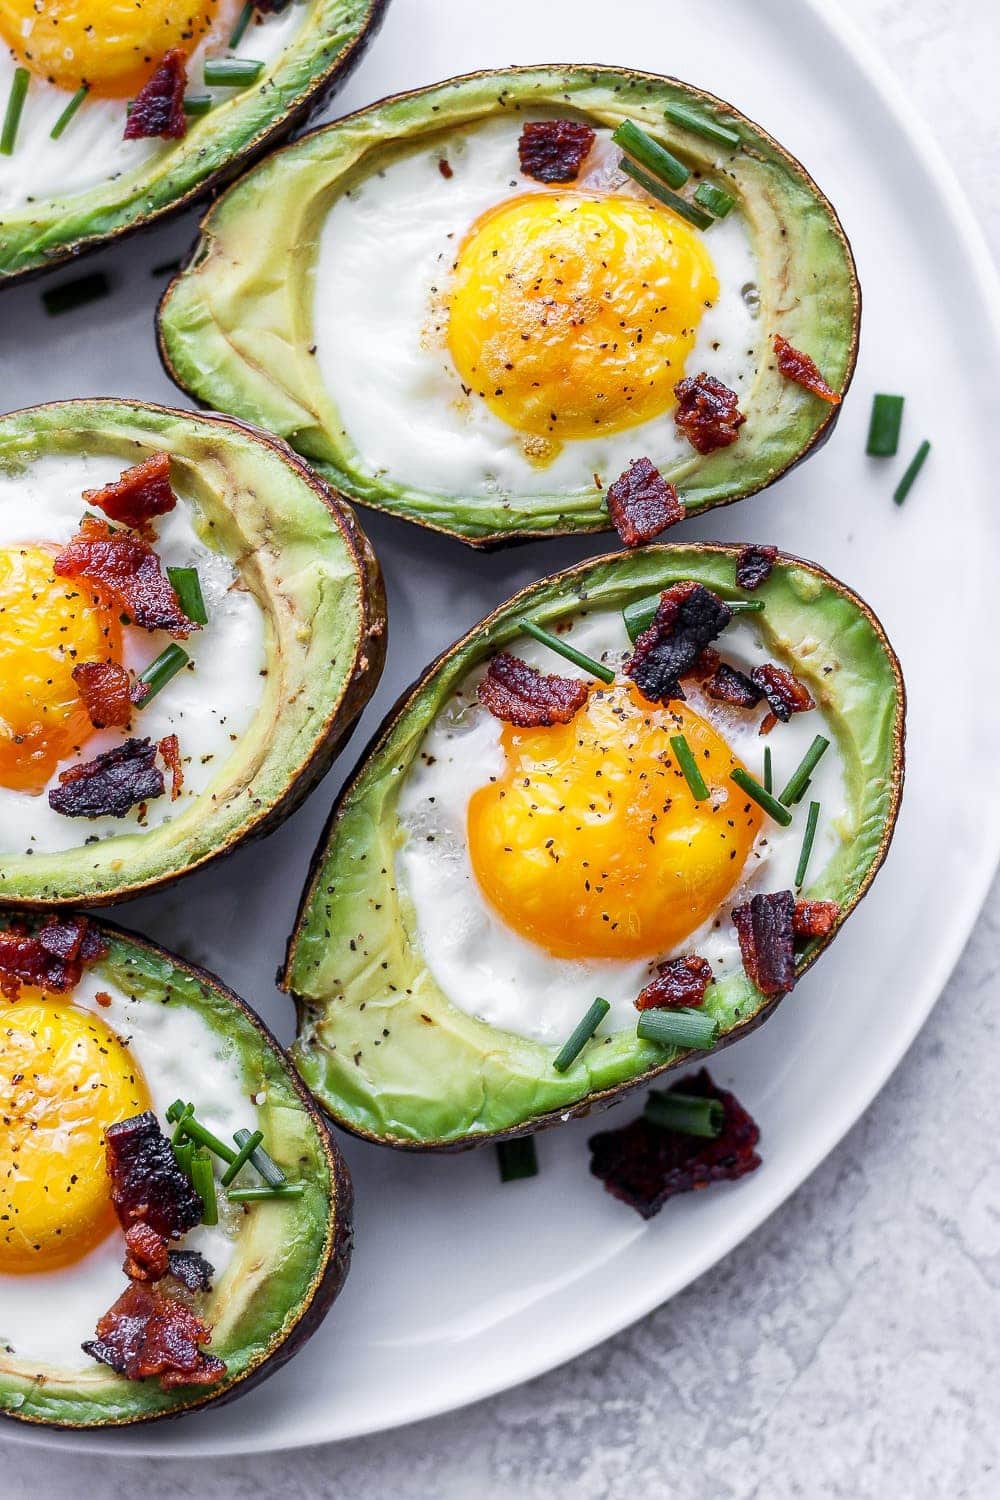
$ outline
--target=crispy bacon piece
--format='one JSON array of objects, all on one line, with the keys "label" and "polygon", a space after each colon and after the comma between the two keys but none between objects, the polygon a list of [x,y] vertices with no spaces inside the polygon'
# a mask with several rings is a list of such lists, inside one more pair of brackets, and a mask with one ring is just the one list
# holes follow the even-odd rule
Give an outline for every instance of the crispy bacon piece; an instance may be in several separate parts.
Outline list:
[{"label": "crispy bacon piece", "polygon": [[133,806],[163,795],[165,788],[164,776],[156,764],[156,745],[149,739],[128,739],[121,745],[100,754],[92,761],[75,764],[59,775],[60,785],[48,792],[48,801],[53,810],[65,816],[95,818],[101,816],[124,817]]},{"label": "crispy bacon piece", "polygon": [[698,453],[705,455],[734,443],[746,418],[739,410],[737,394],[717,379],[703,372],[695,377],[687,377],[676,384],[674,390],[677,401],[674,413],[675,423]]},{"label": "crispy bacon piece", "polygon": [[810,356],[796,349],[781,334],[776,334],[772,342],[777,359],[778,369],[782,376],[800,385],[822,400],[832,405],[839,405],[842,398],[829,385]]},{"label": "crispy bacon piece", "polygon": [[202,1349],[211,1337],[211,1329],[184,1303],[140,1282],[132,1282],[97,1324],[97,1338],[82,1345],[83,1350],[129,1380],[143,1380],[155,1376],[164,1390],[184,1385],[206,1385],[215,1383],[226,1374],[224,1361]]},{"label": "crispy bacon piece", "polygon": [[54,561],[54,572],[59,576],[84,579],[96,587],[118,609],[127,615],[135,625],[151,631],[162,629],[181,639],[201,627],[187,618],[167,577],[163,574],[159,558],[146,541],[133,532],[112,529],[105,521],[85,516],[76,535]]},{"label": "crispy bacon piece", "polygon": [[92,724],[97,729],[116,727],[128,729],[133,708],[131,676],[125,667],[116,662],[110,661],[80,663],[73,668],[72,676]]},{"label": "crispy bacon piece", "polygon": [[743,547],[737,558],[735,578],[738,587],[747,591],[755,591],[770,575],[778,550],[776,546],[751,544]]},{"label": "crispy bacon piece", "polygon": [[172,733],[160,740],[158,744],[159,753],[166,764],[171,776],[171,802],[178,799],[184,783],[184,776],[180,753],[178,736]]},{"label": "crispy bacon piece", "polygon": [[454,173],[449,161],[444,157],[440,157],[438,163],[438,169],[441,176],[447,180],[452,178]]},{"label": "crispy bacon piece", "polygon": [[767,700],[770,711],[761,722],[760,734],[769,733],[777,721],[788,722],[792,714],[807,711],[815,707],[815,703],[807,688],[788,670],[773,664],[764,664],[754,669],[750,675],[752,683],[758,687]]},{"label": "crispy bacon piece", "polygon": [[637,547],[684,518],[685,510],[673,485],[666,482],[648,457],[641,457],[631,463],[629,467],[607,490],[607,499],[610,518],[626,547]]},{"label": "crispy bacon piece", "polygon": [[543,674],[522,659],[506,653],[500,653],[491,660],[486,674],[480,681],[478,691],[479,700],[496,718],[519,727],[538,727],[569,723],[589,697],[586,681]]},{"label": "crispy bacon piece", "polygon": [[171,1143],[161,1131],[154,1112],[147,1112],[109,1126],[105,1133],[107,1170],[111,1180],[111,1200],[121,1224],[127,1230],[140,1220],[165,1240],[176,1239],[202,1221],[202,1200],[177,1162]]},{"label": "crispy bacon piece", "polygon": [[755,707],[763,696],[763,692],[746,674],[724,662],[720,662],[718,668],[705,686],[706,694],[717,701],[724,702],[734,707],[749,709]]},{"label": "crispy bacon piece", "polygon": [[696,1007],[702,1005],[708,985],[712,980],[711,965],[699,955],[691,955],[659,963],[657,975],[641,992],[634,1004],[639,1011],[656,1008]]},{"label": "crispy bacon piece", "polygon": [[0,992],[13,1001],[17,997],[21,984],[34,985],[49,991],[65,992],[74,988],[79,981],[85,966],[106,955],[107,947],[99,932],[85,917],[52,915],[32,932],[24,923],[15,922],[0,933]]},{"label": "crispy bacon piece", "polygon": [[118,480],[99,489],[83,491],[83,499],[86,504],[100,509],[113,521],[146,533],[155,517],[169,512],[175,508],[177,499],[171,484],[171,462],[168,453],[162,452],[153,455],[145,461],[122,472]]},{"label": "crispy bacon piece", "polygon": [[122,1269],[131,1280],[155,1283],[168,1273],[169,1263],[167,1244],[164,1238],[146,1222],[138,1221],[129,1225],[125,1235],[127,1256]]},{"label": "crispy bacon piece", "polygon": [[564,183],[576,180],[583,162],[595,142],[595,132],[586,124],[566,119],[557,119],[525,123],[518,144],[519,159],[522,172],[538,181],[549,183]]},{"label": "crispy bacon piece", "polygon": [[211,1290],[214,1268],[198,1251],[170,1250],[168,1254],[168,1264],[169,1274],[183,1284],[189,1292],[207,1292]]},{"label": "crispy bacon piece", "polygon": [[183,50],[174,48],[166,53],[151,76],[135,96],[127,116],[124,134],[126,140],[159,138],[168,139],[182,139],[187,132],[187,119],[183,106],[187,82],[186,58]]},{"label": "crispy bacon piece", "polygon": [[791,890],[755,895],[748,904],[734,908],[732,915],[738,938],[745,972],[753,984],[765,995],[771,997],[787,993],[793,989],[796,979],[793,942],[795,901]]},{"label": "crispy bacon piece", "polygon": [[838,903],[829,901],[800,901],[795,904],[793,920],[793,931],[796,938],[813,938],[827,936],[833,929],[839,916],[840,908]]},{"label": "crispy bacon piece", "polygon": [[762,1163],[755,1149],[759,1140],[759,1128],[733,1094],[716,1086],[705,1068],[679,1081],[671,1091],[719,1100],[724,1108],[723,1129],[716,1139],[699,1138],[666,1129],[641,1116],[619,1129],[603,1132],[590,1138],[591,1173],[603,1181],[606,1191],[635,1209],[645,1219],[653,1218],[670,1198],[681,1193],[703,1189],[720,1180],[734,1180],[756,1169]]},{"label": "crispy bacon piece", "polygon": [[624,663],[624,670],[650,702],[665,702],[686,697],[680,685],[681,677],[690,674],[707,646],[718,636],[732,618],[732,611],[724,601],[702,585],[690,581],[677,584],[664,591],[652,622],[636,640],[632,654]]}]

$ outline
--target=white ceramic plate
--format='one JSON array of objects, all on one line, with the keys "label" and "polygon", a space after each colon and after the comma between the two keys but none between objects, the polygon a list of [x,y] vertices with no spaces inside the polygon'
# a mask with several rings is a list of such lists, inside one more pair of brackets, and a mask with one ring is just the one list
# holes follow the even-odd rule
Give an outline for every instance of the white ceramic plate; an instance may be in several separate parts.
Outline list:
[{"label": "white ceramic plate", "polygon": [[[910,692],[908,789],[894,846],[876,885],[835,946],[764,1029],[720,1056],[713,1069],[762,1123],[764,1167],[739,1184],[676,1200],[647,1227],[587,1174],[586,1121],[539,1138],[540,1177],[501,1187],[492,1150],[448,1159],[404,1156],[345,1140],[358,1196],[356,1261],[344,1295],[314,1340],[273,1381],[229,1407],[158,1427],[69,1438],[4,1423],[3,1438],[136,1454],[244,1454],[355,1436],[444,1411],[529,1378],[607,1337],[678,1291],[742,1240],[799,1185],[858,1117],[899,1060],[940,992],[975,918],[1000,849],[1000,800],[993,791],[1000,717],[996,688],[994,580],[1000,575],[1000,511],[995,502],[995,393],[1000,375],[1000,298],[986,251],[941,157],[846,27],[820,0],[719,0],[710,8],[618,0],[506,0],[502,6],[471,6],[467,0],[395,0],[382,35],[338,102],[340,110],[475,67],[567,59],[630,64],[678,75],[733,101],[800,156],[838,207],[857,254],[865,298],[861,362],[835,437],[822,452],[768,493],[686,527],[685,536],[771,541],[821,562],[858,589],[879,613],[901,656]],[[124,920],[221,973],[288,1039],[291,1007],[272,987],[310,853],[351,752],[306,807],[270,841],[123,912]],[[153,266],[188,244],[192,220],[102,257],[118,284],[113,300],[49,322],[32,286],[6,294],[2,391],[11,405],[88,393],[178,399],[158,367],[152,338]],[[365,517],[390,583],[390,667],[354,749],[424,662],[517,586],[604,546],[553,542],[484,558],[389,519]],[[866,460],[863,450],[870,397],[878,388],[908,395],[900,460]],[[932,456],[902,511],[890,499],[897,474],[924,435],[934,440]]]}]

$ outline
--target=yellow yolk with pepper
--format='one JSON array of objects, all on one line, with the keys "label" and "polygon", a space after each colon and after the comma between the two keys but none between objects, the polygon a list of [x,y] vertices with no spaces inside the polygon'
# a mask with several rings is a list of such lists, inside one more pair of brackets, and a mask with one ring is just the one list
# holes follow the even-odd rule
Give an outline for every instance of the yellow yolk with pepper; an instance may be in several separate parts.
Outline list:
[{"label": "yellow yolk with pepper", "polygon": [[85,743],[94,731],[71,674],[76,663],[123,659],[120,619],[81,582],[57,577],[53,570],[54,553],[40,546],[0,547],[0,786],[37,793],[43,789],[58,765]]},{"label": "yellow yolk with pepper", "polygon": [[[506,768],[496,780],[474,792],[468,808],[468,840],[472,865],[481,888],[510,927],[554,956],[572,958],[632,958],[657,956],[681,943],[714,914],[737,884],[763,818],[759,807],[737,792],[728,778],[740,763],[713,727],[681,702],[665,707],[648,704],[631,684],[608,688],[594,687],[586,704],[569,724],[532,729],[504,725],[501,736]],[[669,739],[683,733],[710,793],[697,802],[678,764]]]},{"label": "yellow yolk with pepper", "polygon": [[76,1261],[106,1237],[116,1222],[110,1199],[104,1145],[106,1126],[150,1109],[150,1097],[143,1075],[120,1038],[97,1016],[73,1006],[65,997],[53,998],[26,986],[13,1004],[4,1002],[0,1017],[0,1273],[47,1271]]},{"label": "yellow yolk with pepper", "polygon": [[508,200],[479,217],[461,245],[448,301],[448,343],[462,382],[513,428],[555,442],[617,431],[661,415],[674,404],[673,390],[694,344],[701,315],[718,297],[719,285],[703,239],[678,216],[637,199],[570,192],[536,192]]},{"label": "yellow yolk with pepper", "polygon": [[166,52],[179,47],[188,55],[217,22],[227,23],[238,8],[237,0],[125,0],[0,0],[0,35],[31,73],[71,92],[85,83],[95,96],[128,98],[142,87]]}]

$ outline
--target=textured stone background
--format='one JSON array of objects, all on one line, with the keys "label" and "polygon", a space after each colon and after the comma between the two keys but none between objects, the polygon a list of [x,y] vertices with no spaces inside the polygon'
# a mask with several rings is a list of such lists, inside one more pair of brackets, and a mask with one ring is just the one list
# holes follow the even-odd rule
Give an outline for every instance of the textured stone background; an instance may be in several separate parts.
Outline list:
[{"label": "textured stone background", "polygon": [[[188,1462],[119,1461],[0,1445],[0,1494],[13,1500],[64,1500],[98,1491],[107,1500],[145,1499],[286,1500],[545,1500],[568,1495],[586,1500],[671,1496],[684,1500],[784,1500],[841,1497],[847,1500],[994,1500],[1000,1492],[1000,1098],[996,1083],[997,1038],[993,1007],[1000,992],[1000,884],[996,885],[956,975],[922,1035],[876,1103],[833,1155],[775,1216],[713,1272],[633,1329],[543,1379],[459,1413],[377,1438],[268,1459]],[[995,245],[1000,238],[998,199],[1000,21],[993,0],[841,0],[899,74],[951,157]]]}]

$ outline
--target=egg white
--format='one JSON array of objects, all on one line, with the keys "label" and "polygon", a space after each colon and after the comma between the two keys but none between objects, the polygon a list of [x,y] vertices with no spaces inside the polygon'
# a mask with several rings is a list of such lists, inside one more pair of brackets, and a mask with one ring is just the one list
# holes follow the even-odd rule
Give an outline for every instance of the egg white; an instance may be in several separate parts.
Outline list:
[{"label": "egg white", "polygon": [[[146,1080],[162,1128],[167,1107],[178,1095],[195,1102],[199,1120],[223,1139],[231,1139],[235,1129],[258,1129],[258,1116],[234,1049],[190,1007],[176,1001],[156,1004],[131,998],[97,970],[89,971],[70,996],[73,1005],[95,1014],[127,1043]],[[96,1322],[126,1288],[124,1234],[117,1226],[104,1241],[77,1262],[45,1272],[12,1275],[0,1273],[0,1349],[21,1359],[70,1370],[95,1367],[80,1345],[94,1336]],[[176,1247],[200,1251],[215,1269],[214,1284],[221,1282],[234,1252],[234,1232],[221,1223],[216,1226],[200,1225],[182,1238]],[[99,990],[112,997],[110,1007],[100,1006],[95,998]]]},{"label": "egg white", "polygon": [[[467,839],[467,809],[471,795],[504,769],[500,721],[478,703],[475,688],[485,668],[479,668],[436,716],[406,777],[398,802],[399,843],[395,872],[423,957],[440,988],[455,1007],[500,1029],[549,1045],[563,1042],[595,995],[603,996],[612,1006],[601,1033],[636,1027],[635,1000],[655,969],[655,960],[558,959],[508,926],[482,893],[471,864]],[[835,735],[818,707],[777,726],[767,740],[758,735],[761,711],[748,714],[709,699],[695,683],[684,682],[689,706],[712,724],[751,772],[760,778],[764,744],[772,746],[775,784],[780,787],[798,764],[815,735],[823,732],[832,742],[812,778],[809,797],[820,801],[821,810],[810,866],[813,876],[826,864],[841,841],[846,799],[843,764]],[[659,959],[696,952],[708,960],[717,979],[743,968],[730,910],[756,892],[792,888],[806,821],[802,807],[787,829],[765,818],[738,885],[717,916]],[[585,653],[616,668],[631,648],[620,612],[595,611],[578,616],[563,636]],[[773,658],[751,625],[735,621],[724,633],[724,658],[747,671]],[[585,678],[589,676],[541,645],[523,637],[506,648],[546,672]]]},{"label": "egg white", "polygon": [[[462,238],[479,215],[504,199],[548,188],[519,173],[517,143],[523,121],[518,117],[493,120],[435,139],[393,159],[337,199],[324,222],[314,280],[314,335],[321,379],[341,419],[343,440],[367,472],[434,493],[489,499],[592,488],[595,472],[606,486],[643,452],[659,464],[694,456],[686,439],[678,435],[671,413],[620,432],[566,442],[556,459],[541,469],[526,458],[522,437],[476,397],[466,397],[442,335],[439,304]],[[760,335],[753,292],[758,270],[747,223],[736,210],[704,233],[720,285],[718,301],[702,317],[686,371],[707,371],[741,394],[753,379]],[[644,196],[617,168],[618,156],[607,131],[600,131],[585,174],[574,186]],[[444,179],[439,163],[446,156],[453,176]]]},{"label": "egg white", "polygon": [[[156,740],[175,732],[179,739],[185,785],[177,802],[171,802],[169,787],[162,797],[150,801],[141,826],[136,808],[123,818],[75,819],[51,810],[46,797],[0,786],[0,853],[50,853],[77,847],[87,840],[156,827],[177,815],[219,775],[236,742],[247,730],[261,701],[265,650],[265,618],[255,595],[234,585],[238,577],[229,559],[208,547],[197,532],[195,503],[181,493],[175,510],[157,519],[156,551],[163,566],[192,566],[198,569],[209,623],[183,643],[195,666],[180,672],[132,721],[132,735]],[[126,464],[113,456],[45,455],[18,474],[0,472],[0,547],[21,543],[69,542],[86,510],[81,491],[115,481]],[[125,664],[139,673],[170,643],[166,633],[125,628]],[[123,741],[122,730],[95,731],[73,761],[87,760]],[[51,789],[72,760],[61,764],[48,784]]]}]

